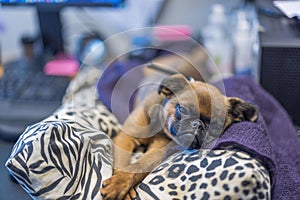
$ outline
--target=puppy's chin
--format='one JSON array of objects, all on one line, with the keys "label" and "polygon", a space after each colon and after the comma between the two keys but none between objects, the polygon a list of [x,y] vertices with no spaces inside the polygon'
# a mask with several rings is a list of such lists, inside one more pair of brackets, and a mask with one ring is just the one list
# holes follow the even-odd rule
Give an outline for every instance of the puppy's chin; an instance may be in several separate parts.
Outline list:
[{"label": "puppy's chin", "polygon": [[188,122],[182,123],[179,121],[173,121],[169,117],[167,125],[168,123],[167,129],[166,131],[169,137],[171,138],[178,144],[189,149],[200,149],[203,143],[203,139],[205,138],[205,131],[204,131],[199,127],[192,127],[190,124],[192,120],[188,120]]}]

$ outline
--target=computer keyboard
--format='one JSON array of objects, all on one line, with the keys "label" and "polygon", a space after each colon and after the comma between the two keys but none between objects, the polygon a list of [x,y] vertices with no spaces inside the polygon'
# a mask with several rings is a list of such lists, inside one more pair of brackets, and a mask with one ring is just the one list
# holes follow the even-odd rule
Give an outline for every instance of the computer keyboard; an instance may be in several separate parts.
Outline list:
[{"label": "computer keyboard", "polygon": [[0,79],[0,138],[8,140],[16,140],[20,134],[24,131],[27,126],[42,120],[52,114],[60,105],[66,89],[70,81],[70,77],[54,76],[48,76],[43,73],[43,71],[27,70],[12,67],[10,68],[5,68],[4,74]]}]

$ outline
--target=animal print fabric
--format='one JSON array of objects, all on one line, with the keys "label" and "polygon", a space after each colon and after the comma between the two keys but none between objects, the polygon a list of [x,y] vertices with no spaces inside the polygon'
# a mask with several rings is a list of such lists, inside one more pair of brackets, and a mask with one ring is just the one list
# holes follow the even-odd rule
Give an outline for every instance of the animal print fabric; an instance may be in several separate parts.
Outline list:
[{"label": "animal print fabric", "polygon": [[[112,152],[113,146],[110,138],[118,132],[118,123],[116,119],[98,99],[95,91],[95,84],[101,72],[96,68],[89,67],[81,70],[77,77],[71,82],[67,90],[61,107],[46,119],[27,128],[16,143],[6,164],[7,169],[13,175],[33,199],[102,199],[99,190],[101,182],[112,175],[113,161]],[[165,200],[172,199],[270,199],[270,180],[267,172],[260,162],[245,153],[232,150],[216,150],[212,151],[202,150],[185,151],[172,155],[149,174],[143,182],[136,187],[140,199],[161,199]]]},{"label": "animal print fabric", "polygon": [[270,180],[269,175],[264,166],[259,162],[245,153],[232,150],[192,150],[188,150],[173,155],[166,160],[150,173],[146,178],[136,189],[140,196],[140,199],[167,199],[178,200],[201,199],[205,200],[212,199],[236,200],[253,199],[270,199]]},{"label": "animal print fabric", "polygon": [[[112,173],[112,143],[110,138],[118,132],[118,124],[116,119],[96,97],[95,92],[95,76],[99,77],[99,72],[94,68],[82,71],[77,78],[72,81],[64,98],[64,103],[59,109],[46,119],[27,128],[17,141],[7,162],[6,167],[33,199],[102,199],[99,190],[102,180],[107,179]],[[90,80],[85,78],[90,76]]]}]

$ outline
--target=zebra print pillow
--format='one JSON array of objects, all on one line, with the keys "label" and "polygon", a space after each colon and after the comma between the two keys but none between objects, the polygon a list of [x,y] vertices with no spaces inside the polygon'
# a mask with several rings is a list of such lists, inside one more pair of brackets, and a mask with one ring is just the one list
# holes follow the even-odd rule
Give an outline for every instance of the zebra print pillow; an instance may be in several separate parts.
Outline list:
[{"label": "zebra print pillow", "polygon": [[25,132],[21,135],[14,147],[10,157],[7,162],[6,166],[11,174],[17,179],[20,184],[29,194],[32,198],[41,199],[101,199],[99,192],[99,188],[102,180],[108,178],[112,173],[112,145],[110,137],[117,132],[117,121],[100,102],[94,107],[89,107],[85,105],[75,107],[71,103],[65,105],[50,117],[43,121],[27,128]]}]

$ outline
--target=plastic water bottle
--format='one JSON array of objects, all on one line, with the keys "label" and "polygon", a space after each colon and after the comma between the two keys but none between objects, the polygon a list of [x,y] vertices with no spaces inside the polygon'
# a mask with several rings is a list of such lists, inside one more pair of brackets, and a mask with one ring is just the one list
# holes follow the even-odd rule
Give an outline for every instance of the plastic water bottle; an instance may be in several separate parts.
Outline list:
[{"label": "plastic water bottle", "polygon": [[226,17],[223,5],[219,4],[216,4],[212,6],[212,11],[209,16],[208,20],[208,24],[204,27],[204,31],[202,32],[203,38],[203,44],[209,55],[212,60],[209,59],[207,65],[212,81],[222,78],[228,77],[233,74],[232,63],[232,45],[231,38],[228,33],[227,27],[228,27],[227,17]]},{"label": "plastic water bottle", "polygon": [[242,11],[238,11],[237,16],[237,24],[233,40],[234,40],[235,57],[234,61],[234,68],[235,74],[240,75],[251,75],[253,62],[252,56],[253,48],[252,50],[253,44],[253,43],[251,35],[251,28],[248,20],[247,19],[246,12]]}]

